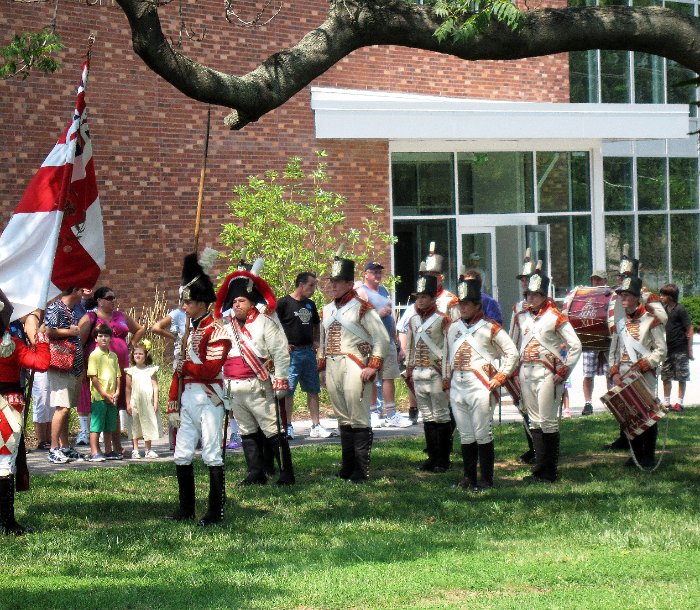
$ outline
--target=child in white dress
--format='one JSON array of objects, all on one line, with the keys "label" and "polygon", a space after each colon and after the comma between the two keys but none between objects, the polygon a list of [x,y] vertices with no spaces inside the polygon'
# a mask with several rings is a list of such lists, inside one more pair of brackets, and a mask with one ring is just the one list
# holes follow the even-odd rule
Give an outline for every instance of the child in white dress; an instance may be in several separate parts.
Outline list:
[{"label": "child in white dress", "polygon": [[132,416],[132,434],[133,446],[132,459],[141,459],[138,442],[141,437],[145,441],[145,458],[157,458],[158,454],[151,448],[151,441],[160,438],[158,387],[156,375],[159,367],[152,364],[152,358],[149,352],[150,342],[146,340],[135,345],[131,355],[132,366],[126,369],[126,401],[128,414]]}]

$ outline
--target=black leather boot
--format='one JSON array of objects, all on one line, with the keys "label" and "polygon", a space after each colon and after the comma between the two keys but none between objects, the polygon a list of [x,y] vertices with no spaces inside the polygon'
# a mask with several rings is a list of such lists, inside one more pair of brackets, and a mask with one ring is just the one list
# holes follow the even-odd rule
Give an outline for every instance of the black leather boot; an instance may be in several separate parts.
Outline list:
[{"label": "black leather boot", "polygon": [[428,457],[418,468],[418,470],[432,472],[436,464],[436,444],[437,440],[436,429],[437,424],[434,422],[424,421],[424,432],[426,444],[426,450]]},{"label": "black leather boot", "polygon": [[[630,441],[631,448],[635,458],[640,466],[645,466],[645,459],[646,461],[645,452],[645,441],[644,436],[646,433],[645,431],[644,433],[636,437]],[[627,462],[627,466],[634,467],[634,461],[631,457]]]},{"label": "black leather boot", "polygon": [[276,483],[278,485],[291,485],[295,483],[295,477],[292,464],[291,453],[286,435],[283,436],[278,434],[268,439],[269,446],[279,465],[280,475]]},{"label": "black leather boot", "polygon": [[369,479],[369,467],[373,437],[372,428],[357,428],[353,429],[354,458],[355,464],[353,472],[349,479],[351,482],[360,483]]},{"label": "black leather boot", "polygon": [[553,433],[542,433],[545,447],[545,467],[542,476],[546,481],[555,482],[558,477],[558,467],[560,444],[560,434],[558,431]]},{"label": "black leather boot", "polygon": [[624,434],[624,430],[622,426],[620,426],[619,437],[612,442],[603,446],[603,450],[616,451],[628,449],[629,445],[626,435]]},{"label": "black leather boot", "polygon": [[655,455],[658,433],[658,424],[655,424],[645,431],[642,436],[643,440],[643,449],[644,461],[639,463],[646,468],[652,468],[655,464]]},{"label": "black leather boot", "polygon": [[195,485],[193,465],[176,465],[176,471],[178,483],[179,501],[179,507],[176,512],[166,517],[167,520],[179,521],[188,520],[193,520],[195,511]]},{"label": "black leather boot", "polygon": [[528,446],[528,450],[519,456],[518,461],[525,464],[534,464],[535,456],[535,452],[533,442],[531,437],[531,433],[529,433],[529,417],[526,412],[524,415],[523,413],[523,418],[525,426],[525,435]]},{"label": "black leather boot", "polygon": [[523,480],[529,482],[544,482],[548,480],[545,477],[546,463],[545,465],[546,449],[542,430],[538,428],[539,429],[531,429],[530,432],[535,453],[535,462],[531,475],[526,476]]},{"label": "black leather boot", "polygon": [[489,443],[483,444],[478,444],[478,459],[481,478],[479,485],[480,488],[485,489],[493,488],[493,482],[495,455],[493,440]]},{"label": "black leather boot", "polygon": [[460,487],[473,491],[478,491],[477,480],[477,471],[478,451],[477,442],[461,445],[461,450],[463,462],[464,476],[458,485]]},{"label": "black leather boot", "polygon": [[338,477],[347,480],[351,477],[355,468],[355,455],[353,430],[351,426],[339,426],[341,449],[341,468],[338,473]]},{"label": "black leather boot", "polygon": [[225,475],[223,466],[209,466],[209,485],[208,507],[207,511],[199,521],[197,525],[204,526],[220,523],[224,517],[224,507],[226,499],[225,490]]},{"label": "black leather boot", "polygon": [[435,423],[436,448],[435,452],[436,456],[433,472],[440,473],[446,472],[450,466],[450,456],[452,448],[453,436],[453,430],[450,422],[444,423]]},{"label": "black leather boot", "polygon": [[237,484],[243,486],[257,484],[264,484],[268,481],[264,471],[263,442],[259,435],[256,433],[242,436],[242,447],[248,470],[248,475]]},{"label": "black leather boot", "polygon": [[4,477],[0,477],[0,534],[19,536],[34,531],[30,528],[24,527],[15,520],[14,509],[14,504],[15,484],[14,475],[9,475]]}]

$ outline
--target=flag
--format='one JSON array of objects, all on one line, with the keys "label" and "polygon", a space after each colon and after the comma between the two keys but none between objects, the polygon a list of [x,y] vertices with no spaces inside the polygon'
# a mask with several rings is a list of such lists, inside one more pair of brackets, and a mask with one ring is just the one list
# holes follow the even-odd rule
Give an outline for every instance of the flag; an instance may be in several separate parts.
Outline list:
[{"label": "flag", "polygon": [[70,123],[28,186],[19,204],[0,238],[0,286],[14,306],[13,321],[38,308],[44,309],[48,301],[70,287],[93,288],[105,263],[105,254],[101,211],[94,170],[92,145],[88,128],[85,95],[89,61],[83,63],[75,110]]}]

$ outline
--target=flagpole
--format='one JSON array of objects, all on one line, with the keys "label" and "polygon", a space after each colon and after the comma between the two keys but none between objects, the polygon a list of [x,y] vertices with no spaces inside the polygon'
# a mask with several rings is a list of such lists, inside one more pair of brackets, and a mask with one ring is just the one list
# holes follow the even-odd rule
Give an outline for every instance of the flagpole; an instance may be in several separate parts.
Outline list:
[{"label": "flagpole", "polygon": [[195,224],[194,239],[194,251],[198,252],[198,244],[200,231],[201,217],[205,179],[207,164],[210,129],[211,105],[208,105],[207,112],[207,116],[203,154],[203,158],[200,176],[199,189]]}]

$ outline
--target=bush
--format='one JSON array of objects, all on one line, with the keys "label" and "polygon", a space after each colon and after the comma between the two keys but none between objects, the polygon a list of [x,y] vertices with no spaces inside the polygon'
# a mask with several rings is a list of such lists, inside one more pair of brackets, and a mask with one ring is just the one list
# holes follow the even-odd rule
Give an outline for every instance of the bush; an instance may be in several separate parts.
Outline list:
[{"label": "bush", "polygon": [[700,332],[700,296],[688,296],[680,299],[680,303],[685,307],[691,319],[691,321],[695,331]]}]

